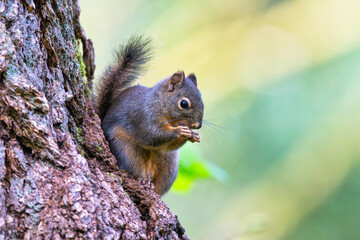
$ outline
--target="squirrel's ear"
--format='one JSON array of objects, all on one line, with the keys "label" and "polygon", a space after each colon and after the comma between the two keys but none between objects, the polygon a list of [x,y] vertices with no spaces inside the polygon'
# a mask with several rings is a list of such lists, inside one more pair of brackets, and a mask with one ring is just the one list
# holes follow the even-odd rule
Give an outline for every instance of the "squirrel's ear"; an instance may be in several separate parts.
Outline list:
[{"label": "squirrel's ear", "polygon": [[185,79],[185,75],[183,71],[178,71],[171,76],[168,81],[168,91],[172,92],[176,88],[180,88],[183,84]]},{"label": "squirrel's ear", "polygon": [[196,77],[194,73],[192,73],[188,75],[187,78],[189,78],[195,85],[196,87],[197,85],[197,81]]}]

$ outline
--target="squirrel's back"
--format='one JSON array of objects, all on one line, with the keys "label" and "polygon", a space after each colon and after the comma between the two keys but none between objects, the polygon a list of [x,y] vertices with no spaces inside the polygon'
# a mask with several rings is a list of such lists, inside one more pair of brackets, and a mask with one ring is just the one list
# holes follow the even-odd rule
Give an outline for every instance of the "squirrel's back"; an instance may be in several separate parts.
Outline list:
[{"label": "squirrel's back", "polygon": [[121,46],[117,53],[115,63],[109,66],[107,70],[96,86],[96,95],[94,100],[95,104],[95,110],[102,121],[111,106],[111,105],[120,92],[129,87],[136,79],[140,75],[144,68],[144,64],[150,60],[151,56],[151,45],[150,47],[151,39],[149,38],[145,38],[141,36],[131,37],[127,43]]}]

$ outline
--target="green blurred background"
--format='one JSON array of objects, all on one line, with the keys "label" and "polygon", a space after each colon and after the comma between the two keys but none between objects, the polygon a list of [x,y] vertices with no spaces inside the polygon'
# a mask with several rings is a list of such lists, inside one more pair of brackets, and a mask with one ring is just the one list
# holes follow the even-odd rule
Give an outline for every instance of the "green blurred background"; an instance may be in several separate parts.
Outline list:
[{"label": "green blurred background", "polygon": [[[192,173],[183,172],[179,181],[188,180],[177,184],[177,190],[168,193],[163,199],[179,218],[191,239],[244,239],[319,240],[360,239],[360,164],[360,0],[181,0],[174,1],[158,0],[149,1],[141,0],[81,0],[81,22],[88,36],[94,43],[96,58],[96,77],[100,76],[113,57],[114,48],[134,34],[144,34],[153,37],[156,48],[156,55],[141,83],[150,86],[181,68],[185,73],[196,72],[205,105],[205,119],[209,123],[200,130],[203,141],[199,144],[188,144],[181,152],[181,160],[185,165],[193,158],[193,168],[201,179],[193,180]],[[206,178],[210,174],[215,178]]]}]

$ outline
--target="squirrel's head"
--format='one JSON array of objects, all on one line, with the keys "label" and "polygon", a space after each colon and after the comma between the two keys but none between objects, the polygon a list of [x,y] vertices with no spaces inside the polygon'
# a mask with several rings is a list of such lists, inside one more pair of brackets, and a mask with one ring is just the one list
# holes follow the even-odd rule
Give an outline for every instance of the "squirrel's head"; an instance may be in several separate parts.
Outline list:
[{"label": "squirrel's head", "polygon": [[162,91],[163,97],[167,100],[163,102],[163,110],[166,111],[165,116],[167,116],[169,121],[171,125],[176,126],[181,125],[185,125],[192,129],[199,129],[202,125],[204,107],[199,89],[197,87],[197,81],[196,76],[192,73],[186,77],[183,71],[178,71],[168,78],[161,82]]}]

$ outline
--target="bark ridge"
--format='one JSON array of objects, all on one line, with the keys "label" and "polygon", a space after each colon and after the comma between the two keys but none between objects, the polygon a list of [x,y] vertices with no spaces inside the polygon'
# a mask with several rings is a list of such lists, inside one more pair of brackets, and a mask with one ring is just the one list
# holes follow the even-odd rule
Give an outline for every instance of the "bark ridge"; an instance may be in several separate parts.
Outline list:
[{"label": "bark ridge", "polygon": [[[140,185],[125,173],[118,171],[115,158],[110,152],[100,127],[100,121],[94,112],[90,98],[94,68],[94,51],[91,40],[87,38],[79,22],[80,9],[77,1],[67,0],[2,0],[0,4],[0,239],[62,239],[66,238],[83,239],[188,239],[177,218],[150,188]],[[78,58],[79,54],[76,45],[78,38],[82,43],[82,57],[86,70],[86,76],[82,75],[83,70]]]}]

